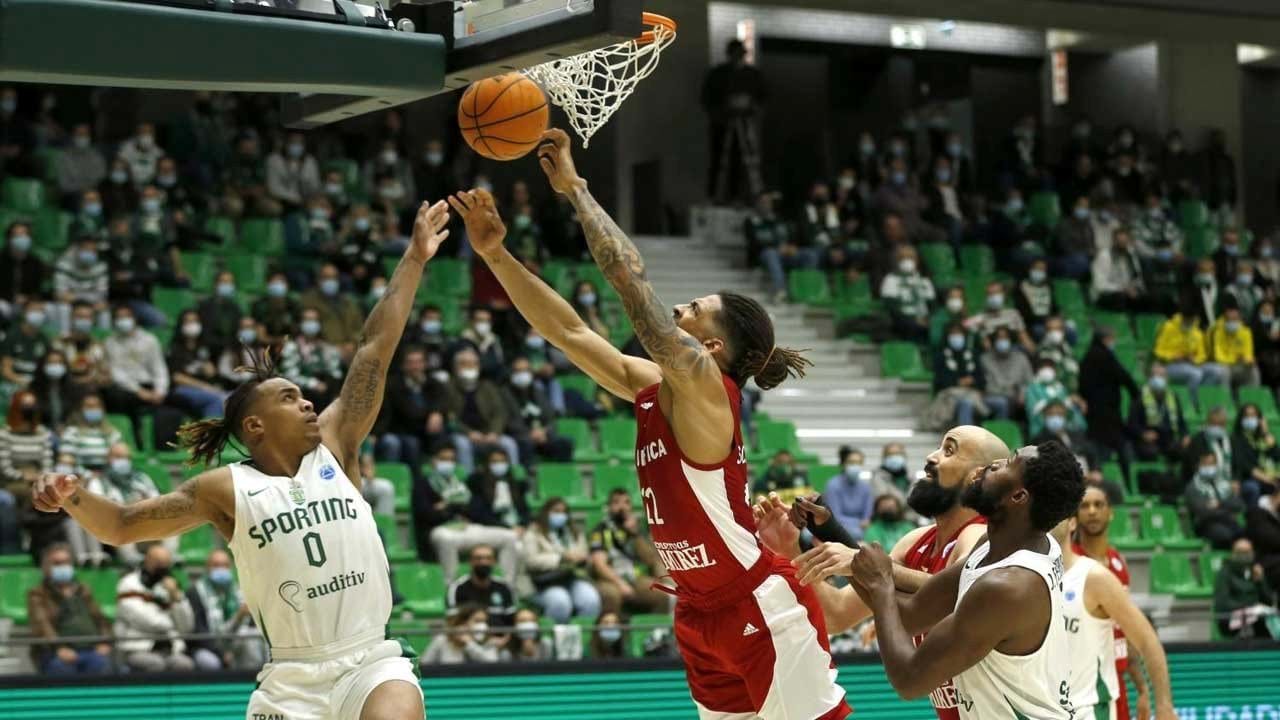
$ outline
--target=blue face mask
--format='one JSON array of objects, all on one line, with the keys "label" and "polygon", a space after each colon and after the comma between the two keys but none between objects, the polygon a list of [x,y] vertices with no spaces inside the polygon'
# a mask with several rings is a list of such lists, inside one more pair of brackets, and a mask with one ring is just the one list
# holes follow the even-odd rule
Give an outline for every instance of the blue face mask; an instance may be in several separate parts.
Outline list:
[{"label": "blue face mask", "polygon": [[580,304],[587,307],[591,307],[595,305],[597,301],[597,297],[595,293],[589,292],[580,293],[577,298]]},{"label": "blue face mask", "polygon": [[252,328],[243,328],[238,331],[237,337],[240,342],[247,345],[254,343],[257,337],[256,330]]},{"label": "blue face mask", "polygon": [[1167,379],[1163,376],[1152,376],[1149,381],[1149,385],[1155,392],[1163,392],[1167,387]]},{"label": "blue face mask", "polygon": [[1227,433],[1224,427],[1213,425],[1209,425],[1204,428],[1204,431],[1207,437],[1217,440],[1225,438]]},{"label": "blue face mask", "polygon": [[1201,466],[1199,469],[1199,474],[1202,479],[1211,481],[1216,479],[1218,475],[1218,469],[1216,465],[1210,466]]},{"label": "blue face mask", "polygon": [[1243,417],[1241,421],[1241,426],[1245,431],[1252,432],[1256,431],[1259,426],[1259,417]]},{"label": "blue face mask", "polygon": [[895,454],[886,456],[883,463],[885,468],[895,473],[902,471],[905,467],[905,456],[898,454]]},{"label": "blue face mask", "polygon": [[568,517],[567,513],[559,512],[553,512],[548,514],[548,523],[551,529],[555,530],[559,530],[565,527],[568,522]]},{"label": "blue face mask", "polygon": [[1045,425],[1047,429],[1053,432],[1060,432],[1065,426],[1065,417],[1060,415],[1050,415],[1045,417]]},{"label": "blue face mask", "polygon": [[321,324],[318,320],[310,319],[301,322],[301,330],[303,334],[309,337],[313,337],[319,334],[321,328]]},{"label": "blue face mask", "polygon": [[616,627],[601,627],[598,632],[601,640],[607,643],[613,643],[618,642],[621,638],[622,632],[620,628]]},{"label": "blue face mask", "polygon": [[997,352],[1001,354],[1006,354],[1010,352],[1012,347],[1011,340],[1007,338],[999,338],[994,342],[994,347]]},{"label": "blue face mask", "polygon": [[59,564],[50,566],[49,579],[56,584],[66,584],[72,582],[74,578],[74,566],[70,564]]},{"label": "blue face mask", "polygon": [[319,284],[320,289],[322,293],[328,296],[333,296],[337,294],[339,290],[339,281],[336,279],[329,278],[321,281]]},{"label": "blue face mask", "polygon": [[951,170],[947,168],[940,168],[935,171],[935,177],[939,183],[949,183],[952,176]]},{"label": "blue face mask", "polygon": [[1085,220],[1089,218],[1090,214],[1089,208],[1083,207],[1076,207],[1073,212],[1075,217],[1079,220]]},{"label": "blue face mask", "polygon": [[10,240],[10,247],[20,252],[26,252],[30,250],[32,243],[31,236],[24,234],[19,234],[11,237]]},{"label": "blue face mask", "polygon": [[1044,270],[1036,269],[1029,270],[1029,280],[1034,284],[1043,284],[1047,278],[1047,274]]},{"label": "blue face mask", "polygon": [[219,297],[229,298],[235,295],[235,285],[231,283],[219,283],[216,287],[216,292]]},{"label": "blue face mask", "polygon": [[948,335],[948,345],[952,350],[957,351],[963,350],[966,344],[966,339],[964,335]]},{"label": "blue face mask", "polygon": [[899,171],[894,171],[891,175],[891,181],[896,185],[904,185],[906,181],[906,173]]},{"label": "blue face mask", "polygon": [[284,297],[287,293],[288,289],[286,283],[278,281],[268,283],[267,290],[267,294],[272,297]]},{"label": "blue face mask", "polygon": [[1006,204],[1005,208],[1007,213],[1011,215],[1022,213],[1024,206],[1022,199],[1011,199]]},{"label": "blue face mask", "polygon": [[103,409],[92,408],[83,410],[83,416],[86,422],[90,424],[95,425],[102,422],[104,415]]},{"label": "blue face mask", "polygon": [[210,582],[215,585],[221,587],[225,587],[230,585],[233,579],[233,574],[231,568],[221,567],[216,567],[209,570],[207,575]]},{"label": "blue face mask", "polygon": [[509,463],[505,462],[494,462],[489,464],[489,469],[492,475],[499,478],[504,477],[508,474],[510,467]]}]

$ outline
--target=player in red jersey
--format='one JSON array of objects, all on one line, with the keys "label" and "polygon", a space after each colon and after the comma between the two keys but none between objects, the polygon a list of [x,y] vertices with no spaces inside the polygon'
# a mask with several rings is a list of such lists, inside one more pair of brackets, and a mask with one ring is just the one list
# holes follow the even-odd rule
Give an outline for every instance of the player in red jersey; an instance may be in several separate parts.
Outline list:
[{"label": "player in red jersey", "polygon": [[[1110,498],[1100,486],[1087,486],[1076,516],[1077,522],[1076,541],[1072,547],[1077,554],[1089,557],[1110,570],[1127,590],[1130,584],[1130,577],[1127,564],[1122,555],[1109,544],[1108,530],[1113,514]],[[1126,673],[1138,691],[1136,702],[1138,720],[1148,720],[1150,712],[1149,692],[1145,678],[1136,666],[1131,668],[1128,657],[1128,643],[1122,630],[1117,625],[1114,630],[1117,674],[1120,679],[1118,696],[1116,700],[1116,720],[1129,720],[1130,716],[1125,679]]]},{"label": "player in red jersey", "polygon": [[[933,518],[936,523],[913,530],[896,543],[889,556],[895,561],[895,586],[902,592],[915,592],[928,577],[963,561],[986,534],[985,519],[958,502],[966,481],[985,465],[1011,455],[1006,445],[989,431],[975,426],[958,426],[945,434],[939,447],[927,457],[923,475],[911,488],[906,502],[921,516]],[[797,520],[802,525],[810,514],[820,527],[829,521],[829,511],[813,502],[800,500],[793,512],[774,497],[756,506],[761,536],[768,547],[785,556],[796,558],[802,582],[816,589],[830,632],[841,632],[870,616],[871,612],[849,585],[839,589],[821,580],[834,574],[847,575],[856,550],[835,542],[824,543],[803,555],[799,555]],[[940,720],[959,720],[954,684],[949,681],[933,691],[930,698]],[[918,647],[924,636],[914,638]]]},{"label": "player in red jersey", "polygon": [[726,291],[668,309],[657,299],[637,249],[587,191],[586,182],[576,174],[566,133],[550,130],[538,150],[539,160],[554,189],[568,198],[576,210],[594,258],[621,299],[636,334],[653,361],[625,356],[587,327],[571,306],[512,257],[503,246],[505,229],[488,193],[473,190],[450,199],[465,221],[470,242],[507,291],[515,306],[537,331],[605,389],[634,404],[637,420],[636,463],[646,515],[655,544],[676,585],[675,637],[684,658],[691,693],[703,720],[843,719],[851,712],[836,678],[821,609],[812,590],[801,586],[790,563],[762,547],[756,538],[740,424],[740,387],[751,377],[765,391],[802,372],[808,363],[798,352],[775,346],[772,322],[758,302]]}]

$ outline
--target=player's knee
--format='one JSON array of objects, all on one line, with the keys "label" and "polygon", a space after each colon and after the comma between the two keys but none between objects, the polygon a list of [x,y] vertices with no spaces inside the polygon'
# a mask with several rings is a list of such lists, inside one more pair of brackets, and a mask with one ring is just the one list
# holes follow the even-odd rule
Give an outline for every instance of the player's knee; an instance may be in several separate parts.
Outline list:
[{"label": "player's knee", "polygon": [[405,680],[386,681],[376,687],[365,702],[360,715],[360,720],[422,720],[424,712],[422,696],[419,688]]}]

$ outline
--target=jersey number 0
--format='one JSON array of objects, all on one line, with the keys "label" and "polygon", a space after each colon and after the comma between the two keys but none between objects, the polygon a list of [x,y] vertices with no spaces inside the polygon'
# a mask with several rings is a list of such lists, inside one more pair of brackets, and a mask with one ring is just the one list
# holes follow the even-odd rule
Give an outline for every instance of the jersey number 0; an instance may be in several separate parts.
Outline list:
[{"label": "jersey number 0", "polygon": [[327,562],[327,556],[322,541],[321,536],[316,532],[309,532],[302,537],[304,548],[309,564],[314,567],[321,567]]}]

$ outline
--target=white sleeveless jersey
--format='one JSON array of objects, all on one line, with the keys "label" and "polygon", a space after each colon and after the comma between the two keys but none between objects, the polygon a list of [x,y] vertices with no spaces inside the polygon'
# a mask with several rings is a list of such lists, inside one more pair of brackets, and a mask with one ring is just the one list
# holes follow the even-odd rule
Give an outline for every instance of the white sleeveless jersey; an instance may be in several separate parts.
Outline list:
[{"label": "white sleeveless jersey", "polygon": [[999,568],[1022,567],[1033,571],[1044,580],[1050,591],[1051,603],[1050,623],[1041,646],[1033,653],[1021,656],[1007,655],[994,650],[975,665],[955,677],[960,717],[977,720],[1072,720],[1074,713],[1070,692],[1066,633],[1061,620],[1063,603],[1062,588],[1063,567],[1060,546],[1046,535],[1050,545],[1048,555],[1022,549],[1002,560],[983,567],[978,566],[989,554],[989,543],[984,543],[972,551],[963,568],[958,588],[957,605],[971,586],[985,574]]},{"label": "white sleeveless jersey", "polygon": [[1113,620],[1094,617],[1084,605],[1085,587],[1090,570],[1100,565],[1090,558],[1081,556],[1063,576],[1063,599],[1064,627],[1067,633],[1071,673],[1070,682],[1071,698],[1076,707],[1083,707],[1108,704],[1118,697],[1118,679],[1115,662],[1115,642],[1113,636]]},{"label": "white sleeveless jersey", "polygon": [[245,462],[231,465],[236,503],[235,529],[229,547],[235,559],[240,584],[247,604],[271,646],[273,660],[320,657],[350,645],[383,639],[392,604],[388,562],[370,506],[348,479],[336,457],[321,444],[304,457],[294,478],[267,475]]}]

